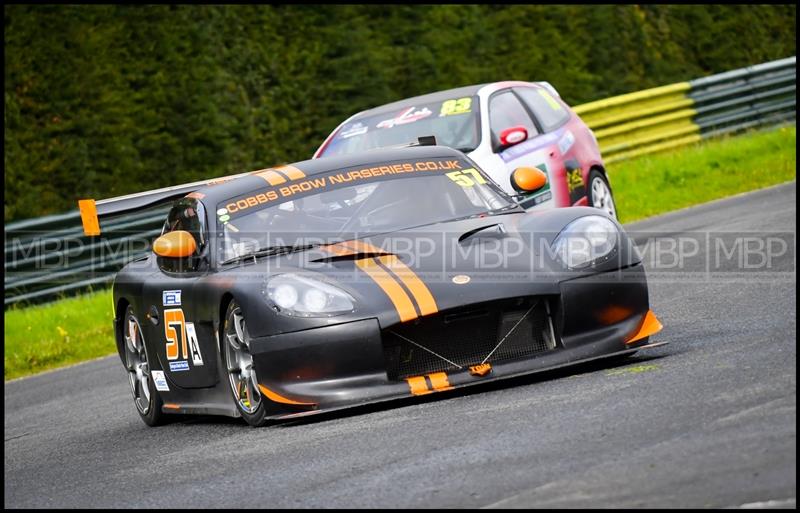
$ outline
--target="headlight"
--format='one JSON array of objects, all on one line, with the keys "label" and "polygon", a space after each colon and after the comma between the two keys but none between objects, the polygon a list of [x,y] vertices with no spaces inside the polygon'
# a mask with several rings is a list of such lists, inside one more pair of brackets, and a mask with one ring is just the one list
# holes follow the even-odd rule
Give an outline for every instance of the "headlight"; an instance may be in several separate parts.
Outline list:
[{"label": "headlight", "polygon": [[568,224],[555,239],[553,247],[555,253],[566,266],[571,269],[577,269],[587,267],[604,259],[616,248],[620,233],[616,225],[604,216],[589,215],[575,220]]},{"label": "headlight", "polygon": [[354,299],[347,292],[327,283],[296,274],[288,273],[275,276],[269,279],[267,283],[267,296],[281,314],[308,317],[323,316],[331,316],[351,312],[354,308]]}]

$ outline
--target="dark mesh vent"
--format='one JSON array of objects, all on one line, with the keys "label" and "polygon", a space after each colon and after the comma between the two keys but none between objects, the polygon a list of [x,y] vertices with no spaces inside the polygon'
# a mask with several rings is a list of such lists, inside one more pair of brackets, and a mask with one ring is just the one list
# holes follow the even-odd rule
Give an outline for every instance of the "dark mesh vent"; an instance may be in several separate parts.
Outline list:
[{"label": "dark mesh vent", "polygon": [[[491,363],[528,357],[548,350],[546,339],[549,335],[546,312],[543,298],[521,298],[499,302],[495,302],[442,312],[385,330],[382,334],[388,379],[395,380],[440,371],[458,370],[456,366],[434,355],[431,351],[465,368],[482,362],[491,351],[495,349],[487,361]],[[494,349],[505,336],[502,344]],[[418,345],[430,350],[421,349]]]}]

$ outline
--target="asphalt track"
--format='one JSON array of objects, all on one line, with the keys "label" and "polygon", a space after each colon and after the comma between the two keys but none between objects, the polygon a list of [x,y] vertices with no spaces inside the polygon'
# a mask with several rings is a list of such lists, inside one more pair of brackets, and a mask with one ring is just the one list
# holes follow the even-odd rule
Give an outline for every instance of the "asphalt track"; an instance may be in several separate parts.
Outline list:
[{"label": "asphalt track", "polygon": [[111,357],[5,384],[5,507],[585,507],[717,507],[738,506],[796,507],[796,262],[793,244],[796,231],[796,184],[792,183],[680,211],[628,226],[629,231],[655,231],[690,237],[711,232],[788,232],[792,250],[775,260],[770,270],[739,276],[723,265],[720,277],[689,262],[686,275],[652,272],[650,303],[666,327],[655,339],[671,343],[623,363],[597,363],[513,381],[319,417],[299,423],[254,429],[237,420],[209,417],[183,421],[155,429],[146,427],[136,415],[120,361]]}]

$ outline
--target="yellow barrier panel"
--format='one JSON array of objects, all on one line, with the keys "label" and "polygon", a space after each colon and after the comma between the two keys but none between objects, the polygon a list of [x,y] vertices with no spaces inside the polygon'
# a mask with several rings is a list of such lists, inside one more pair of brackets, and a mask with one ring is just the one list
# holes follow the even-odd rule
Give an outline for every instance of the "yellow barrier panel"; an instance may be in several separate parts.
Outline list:
[{"label": "yellow barrier panel", "polygon": [[573,110],[581,116],[590,112],[600,110],[604,110],[621,105],[633,103],[638,101],[645,100],[673,93],[685,92],[690,90],[691,86],[689,82],[678,83],[659,87],[622,95],[587,103],[574,107]]},{"label": "yellow barrier panel", "polygon": [[627,145],[633,144],[634,145],[642,144],[668,137],[673,137],[676,131],[686,130],[686,133],[701,130],[689,117],[683,117],[660,123],[656,125],[599,139],[599,143],[601,150],[604,154],[608,152],[622,144]]},{"label": "yellow barrier panel", "polygon": [[601,146],[601,152],[604,156],[614,154],[622,151],[629,150],[648,145],[655,142],[667,139],[671,139],[693,133],[699,133],[699,126],[692,123],[684,123],[683,125],[667,131],[660,131],[637,137],[618,144],[610,145],[605,147]]},{"label": "yellow barrier panel", "polygon": [[594,130],[647,117],[693,106],[694,101],[682,95],[679,97],[670,97],[663,99],[658,99],[647,104],[635,104],[627,107],[623,110],[618,109],[615,113],[598,113],[591,117],[583,118],[584,122]]},{"label": "yellow barrier panel", "polygon": [[698,142],[703,138],[698,134],[694,134],[689,136],[674,140],[664,142],[657,144],[639,148],[633,151],[621,153],[608,158],[604,158],[604,162],[607,166],[612,163],[636,157],[643,155],[671,149],[682,146]]},{"label": "yellow barrier panel", "polygon": [[626,122],[658,114],[663,114],[671,111],[693,106],[693,100],[689,98],[683,93],[671,94],[627,104],[588,114],[583,119],[593,129],[605,127],[622,122]]},{"label": "yellow barrier panel", "polygon": [[677,120],[690,118],[696,115],[697,111],[693,109],[684,109],[668,114],[625,123],[600,130],[594,130],[595,135],[598,140],[618,135],[627,132],[649,128],[653,126]]},{"label": "yellow barrier panel", "polygon": [[634,156],[677,146],[699,140],[700,127],[692,121],[698,112],[692,108],[695,102],[685,94],[692,88],[688,81],[622,95],[592,102],[572,108],[594,132],[606,164]]}]

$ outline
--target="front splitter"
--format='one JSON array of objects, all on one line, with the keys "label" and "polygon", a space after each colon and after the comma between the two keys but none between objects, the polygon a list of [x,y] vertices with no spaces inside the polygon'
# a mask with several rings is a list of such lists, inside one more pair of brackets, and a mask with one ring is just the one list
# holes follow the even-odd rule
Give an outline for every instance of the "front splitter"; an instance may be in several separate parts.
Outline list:
[{"label": "front splitter", "polygon": [[[651,349],[667,345],[670,342],[653,342],[643,345],[629,348],[621,351],[599,355],[569,362],[526,371],[511,373],[496,377],[489,374],[481,379],[457,384],[443,391],[435,391],[435,393],[444,393],[468,387],[550,371],[598,360],[631,354],[641,350]],[[272,420],[285,421],[316,415],[398,400],[419,397],[409,393],[410,394],[399,395],[339,406],[287,414],[271,417]]]}]

